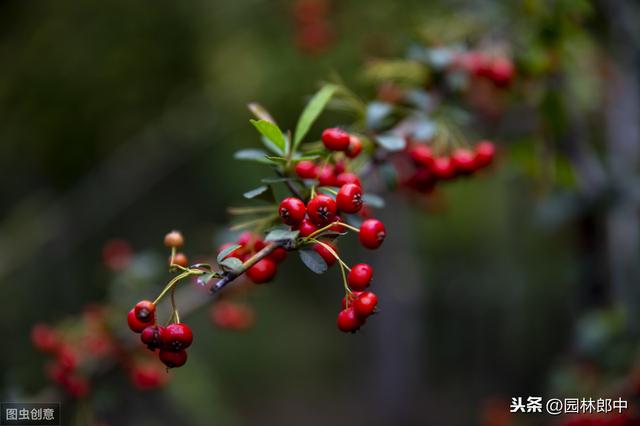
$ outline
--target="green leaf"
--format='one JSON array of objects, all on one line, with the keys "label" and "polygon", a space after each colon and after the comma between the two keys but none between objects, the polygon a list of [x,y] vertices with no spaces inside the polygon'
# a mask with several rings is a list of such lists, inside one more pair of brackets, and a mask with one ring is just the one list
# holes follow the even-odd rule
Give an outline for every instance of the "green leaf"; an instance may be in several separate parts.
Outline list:
[{"label": "green leaf", "polygon": [[270,185],[262,185],[254,189],[246,192],[242,195],[248,199],[259,198],[271,202],[275,202],[275,198],[272,189]]},{"label": "green leaf", "polygon": [[229,257],[225,259],[219,264],[224,268],[224,269],[229,270],[236,272],[240,270],[243,266],[243,262],[239,259],[235,257]]},{"label": "green leaf", "polygon": [[247,105],[249,109],[258,119],[270,122],[275,124],[275,121],[268,111],[263,106],[256,102],[252,102]]},{"label": "green leaf", "polygon": [[397,171],[393,165],[389,163],[382,163],[378,168],[379,173],[387,188],[387,189],[392,190],[396,188],[398,183],[398,175]]},{"label": "green leaf", "polygon": [[285,138],[282,132],[279,127],[275,124],[271,122],[264,120],[255,120],[251,119],[250,121],[259,132],[266,138],[270,141],[273,142],[274,146],[278,149],[280,154],[284,155],[286,151],[286,146],[287,146]]},{"label": "green leaf", "polygon": [[385,200],[380,197],[374,194],[373,194],[368,193],[363,195],[362,199],[364,204],[371,206],[375,208],[384,208],[385,204]]},{"label": "green leaf", "polygon": [[318,254],[315,250],[311,249],[303,249],[299,251],[299,256],[302,261],[309,269],[315,273],[320,274],[326,272],[328,268],[327,264],[320,254]]},{"label": "green leaf", "polygon": [[223,250],[218,254],[216,259],[218,264],[219,264],[231,253],[237,249],[241,247],[241,245],[234,245],[230,246]]},{"label": "green leaf", "polygon": [[261,140],[264,146],[270,151],[274,153],[279,155],[283,155],[283,153],[279,148],[277,145],[267,138],[263,136],[262,135]]},{"label": "green leaf", "polygon": [[210,273],[206,273],[197,277],[196,281],[198,285],[202,286],[206,286],[211,280],[218,276],[217,273],[211,272]]},{"label": "green leaf", "polygon": [[297,123],[293,147],[293,151],[295,152],[301,141],[306,135],[314,122],[324,109],[338,87],[330,84],[324,86],[314,95],[305,108],[300,117]]},{"label": "green leaf", "polygon": [[396,135],[388,134],[379,135],[375,138],[379,145],[391,152],[403,150],[406,146],[406,142],[405,138]]},{"label": "green leaf", "polygon": [[245,149],[238,151],[234,154],[234,158],[240,160],[245,160],[258,162],[264,164],[271,164],[271,160],[267,159],[267,154],[263,150],[257,149]]},{"label": "green leaf", "polygon": [[287,228],[275,228],[269,232],[265,238],[265,241],[281,242],[282,241],[291,241],[295,240],[298,236],[299,232],[297,229],[293,231]]}]

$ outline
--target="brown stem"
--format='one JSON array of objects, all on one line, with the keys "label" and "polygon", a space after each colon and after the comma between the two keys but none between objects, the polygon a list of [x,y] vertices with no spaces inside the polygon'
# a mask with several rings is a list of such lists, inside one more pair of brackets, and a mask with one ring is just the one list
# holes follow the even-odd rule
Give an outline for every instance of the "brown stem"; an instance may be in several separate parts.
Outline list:
[{"label": "brown stem", "polygon": [[210,291],[214,294],[241,275],[258,262],[272,253],[276,249],[284,246],[287,242],[272,242],[243,263],[242,267],[234,271],[229,271],[224,274],[224,277],[211,286]]}]

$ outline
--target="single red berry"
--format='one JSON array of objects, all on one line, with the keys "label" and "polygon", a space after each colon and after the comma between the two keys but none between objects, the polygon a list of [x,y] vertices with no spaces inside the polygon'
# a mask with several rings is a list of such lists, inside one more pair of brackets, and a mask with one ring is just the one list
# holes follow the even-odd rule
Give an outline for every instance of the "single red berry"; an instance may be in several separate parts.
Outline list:
[{"label": "single red berry", "polygon": [[319,182],[319,186],[336,186],[336,179],[335,170],[333,166],[329,164],[318,168],[318,175],[317,177]]},{"label": "single red berry", "polygon": [[510,59],[503,57],[497,57],[493,59],[490,65],[490,68],[488,73],[488,77],[493,81],[496,86],[503,87],[508,85],[512,80],[514,73],[514,67],[512,62]]},{"label": "single red berry", "polygon": [[65,372],[69,372],[76,369],[78,362],[78,354],[69,346],[63,344],[59,346],[56,355],[56,362]]},{"label": "single red berry", "polygon": [[127,318],[128,324],[130,329],[135,332],[138,333],[142,332],[149,324],[138,320],[135,314],[135,310],[131,309],[128,314]]},{"label": "single red berry", "polygon": [[214,304],[211,310],[211,319],[215,325],[221,328],[235,330],[242,330],[250,328],[254,324],[255,318],[254,312],[249,306],[242,304],[224,300],[222,300]]},{"label": "single red berry", "polygon": [[340,211],[347,213],[357,213],[362,208],[363,202],[362,196],[363,198],[362,190],[359,185],[353,184],[346,184],[341,187],[336,197],[337,206]]},{"label": "single red berry", "polygon": [[74,398],[80,399],[86,397],[90,391],[90,387],[87,379],[81,376],[76,376],[74,375],[67,378],[64,384],[65,390]]},{"label": "single red berry", "polygon": [[460,174],[471,174],[475,170],[475,166],[474,155],[470,150],[466,149],[456,149],[451,156],[451,160],[456,170]]},{"label": "single red berry", "polygon": [[474,154],[475,154],[474,159],[475,165],[477,169],[485,167],[491,164],[495,155],[495,146],[491,141],[483,140],[478,143],[475,147]]},{"label": "single red berry", "polygon": [[359,186],[361,186],[361,182],[358,176],[353,173],[349,172],[343,172],[345,173],[340,173],[336,178],[336,184],[340,187],[346,184],[355,184]]},{"label": "single red berry", "polygon": [[386,231],[384,226],[382,222],[376,219],[366,219],[362,224],[360,228],[359,236],[359,240],[364,247],[370,249],[376,249],[381,245],[384,240],[386,235]]},{"label": "single red berry", "polygon": [[190,328],[185,323],[174,323],[167,326],[161,334],[163,350],[177,352],[187,348],[190,346],[193,340],[193,336]]},{"label": "single red berry", "polygon": [[358,317],[352,307],[350,307],[341,311],[338,315],[337,320],[337,325],[340,330],[344,332],[350,332],[352,333],[356,331],[362,326],[364,322],[362,318]]},{"label": "single red berry", "polygon": [[272,260],[268,258],[263,258],[257,262],[246,271],[247,275],[251,281],[257,284],[265,283],[271,281],[274,277],[277,271],[277,264]]},{"label": "single red berry", "polygon": [[350,158],[354,158],[358,156],[362,150],[362,143],[360,139],[358,137],[351,135],[349,144],[346,150],[345,151],[345,155]]},{"label": "single red berry", "polygon": [[450,179],[455,177],[455,168],[450,158],[448,157],[440,157],[434,159],[431,169],[433,175],[439,179],[445,180]]},{"label": "single red berry", "polygon": [[[357,299],[362,292],[358,291],[352,291],[350,295],[348,296],[349,302],[349,306],[353,306],[353,302]],[[347,296],[343,296],[342,303],[342,309],[346,309],[347,307]]]},{"label": "single red berry", "polygon": [[59,340],[55,329],[46,324],[41,323],[34,325],[31,331],[31,342],[35,348],[43,352],[51,353],[56,351],[59,345]]},{"label": "single red berry", "polygon": [[371,280],[373,275],[373,268],[369,265],[364,263],[360,263],[353,266],[348,274],[347,279],[349,286],[352,290],[359,291],[363,290],[370,285]]},{"label": "single red berry", "polygon": [[[330,251],[322,244],[314,244],[313,248],[324,260],[328,267],[331,267],[335,263],[337,259],[335,255]],[[322,242],[327,245],[338,255],[338,250],[334,245],[327,241]]]},{"label": "single red berry", "polygon": [[320,194],[309,201],[307,208],[307,212],[311,221],[318,226],[324,226],[334,221],[337,211],[336,202],[330,197],[324,194]]},{"label": "single red berry", "polygon": [[165,350],[161,350],[159,354],[160,359],[168,368],[172,368],[179,367],[185,364],[187,360],[187,352],[184,350],[177,351],[177,352]]},{"label": "single red berry", "polygon": [[323,131],[322,136],[322,141],[324,145],[328,150],[337,151],[345,151],[349,147],[350,141],[350,135],[346,132],[341,129],[337,128],[328,128]]},{"label": "single red berry", "polygon": [[298,228],[300,237],[306,237],[310,235],[314,232],[318,230],[318,228],[308,219],[304,219],[302,223],[300,224]]},{"label": "single red berry", "polygon": [[424,167],[419,167],[411,177],[404,182],[404,184],[413,189],[422,193],[430,193],[433,189],[435,185],[436,180],[431,171]]},{"label": "single red berry", "polygon": [[180,266],[185,267],[189,266],[188,265],[188,260],[187,256],[183,253],[179,252],[180,253],[176,253],[173,259],[173,263]]},{"label": "single red berry", "polygon": [[292,197],[283,199],[279,206],[279,214],[281,218],[284,223],[291,226],[296,225],[302,222],[305,217],[306,213],[306,208],[304,202],[298,198]]},{"label": "single red berry", "polygon": [[338,176],[340,174],[345,172],[346,168],[345,163],[342,161],[338,161],[335,163],[334,170],[334,175]]},{"label": "single red berry", "polygon": [[374,311],[376,307],[377,303],[377,296],[372,292],[367,291],[362,293],[354,300],[353,307],[356,314],[360,317],[365,318],[371,315]]},{"label": "single red berry", "polygon": [[165,328],[159,325],[154,325],[145,328],[141,333],[140,337],[142,342],[152,351],[162,347],[164,342],[163,337],[164,331],[165,333]]},{"label": "single red berry", "polygon": [[315,179],[317,175],[317,166],[312,161],[304,160],[297,163],[295,167],[295,171],[298,176],[303,179]]},{"label": "single red berry", "polygon": [[266,258],[271,260],[277,263],[279,263],[285,260],[288,254],[286,250],[282,247],[277,247],[273,252],[269,254]]},{"label": "single red berry", "polygon": [[253,246],[253,250],[254,252],[258,252],[264,248],[267,244],[265,241],[259,238],[254,242]]},{"label": "single red berry", "polygon": [[161,367],[147,363],[146,364],[138,365],[132,368],[129,374],[130,379],[135,388],[141,390],[155,389],[165,384],[168,376],[165,372],[161,371]]},{"label": "single red berry", "polygon": [[[233,246],[237,245],[237,244],[230,242],[222,244],[219,248],[217,252],[218,254],[230,247]],[[237,257],[241,255],[241,248],[239,247],[234,250],[225,256],[225,259],[229,257]]]},{"label": "single red berry", "polygon": [[[330,230],[335,232],[342,233],[346,231],[346,230],[345,226],[341,223],[335,223],[330,229]],[[342,222],[342,218],[340,216],[336,216],[335,221],[336,222]]]},{"label": "single red berry", "polygon": [[251,243],[258,237],[255,234],[249,231],[244,231],[239,235],[237,240],[237,244],[243,247],[250,247]]},{"label": "single red berry", "polygon": [[427,145],[423,144],[414,144],[409,150],[409,154],[412,159],[415,163],[417,165],[425,167],[431,167],[434,161],[432,150]]},{"label": "single red berry", "polygon": [[144,300],[137,303],[134,308],[135,315],[138,320],[144,323],[149,323],[155,321],[155,312],[156,308],[152,301]]},{"label": "single red berry", "polygon": [[170,247],[179,247],[183,246],[184,242],[184,239],[182,235],[179,231],[173,230],[165,235],[164,240],[164,242],[165,246]]}]

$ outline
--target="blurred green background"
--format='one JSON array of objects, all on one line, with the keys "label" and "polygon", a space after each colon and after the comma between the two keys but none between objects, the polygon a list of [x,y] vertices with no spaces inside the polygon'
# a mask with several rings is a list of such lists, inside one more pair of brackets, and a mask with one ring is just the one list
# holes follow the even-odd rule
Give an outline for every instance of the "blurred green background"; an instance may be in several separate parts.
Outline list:
[{"label": "blurred green background", "polygon": [[[275,282],[248,295],[248,303],[256,309],[256,326],[243,334],[214,329],[205,310],[189,318],[197,338],[188,363],[163,390],[139,393],[116,373],[100,382],[91,397],[97,418],[111,425],[181,424],[186,425],[500,424],[483,421],[488,401],[509,401],[511,397],[544,394],[553,386],[552,372],[576,351],[576,324],[589,309],[615,306],[623,299],[627,317],[636,312],[637,259],[637,127],[610,124],[617,111],[606,110],[605,95],[619,95],[615,81],[638,85],[637,31],[618,52],[610,46],[620,40],[601,4],[578,1],[493,2],[489,1],[330,1],[330,23],[335,39],[324,51],[309,55],[297,47],[291,1],[155,1],[4,1],[0,2],[0,240],[0,329],[5,341],[0,357],[0,394],[3,401],[24,400],[38,394],[48,383],[43,371],[44,357],[32,349],[28,330],[38,321],[55,322],[78,314],[87,303],[108,300],[118,279],[101,264],[103,242],[116,237],[126,239],[155,266],[163,259],[162,235],[173,227],[184,231],[188,253],[213,255],[228,219],[225,208],[243,203],[241,194],[254,186],[264,171],[260,166],[230,161],[235,150],[258,143],[245,104],[255,100],[266,106],[284,127],[293,127],[307,96],[334,71],[365,96],[373,93],[361,79],[362,64],[372,56],[402,55],[408,44],[426,33],[440,32],[444,41],[477,29],[511,41],[538,43],[538,39],[568,40],[568,76],[579,96],[577,114],[605,165],[619,171],[618,156],[632,160],[629,173],[611,181],[593,197],[580,186],[579,171],[567,171],[562,158],[545,163],[538,136],[546,131],[558,152],[570,130],[547,128],[539,121],[518,120],[518,107],[538,98],[513,100],[516,113],[504,124],[480,126],[498,140],[505,155],[491,175],[446,185],[437,208],[428,211],[405,197],[391,195],[392,211],[380,212],[389,230],[388,244],[372,255],[351,244],[341,248],[350,260],[374,258],[382,312],[354,337],[336,332],[334,323],[341,292],[337,270],[317,278],[297,262],[288,261]],[[576,65],[572,55],[595,59],[595,69],[610,67],[602,58],[618,61],[631,80],[615,79],[615,70],[596,75]],[[607,237],[621,198],[625,223],[620,241]],[[623,88],[619,99],[628,115],[637,112],[638,93]],[[622,279],[610,257],[623,240],[633,246],[623,253]],[[609,155],[607,140],[619,140],[618,129],[632,145]],[[116,293],[123,317],[139,294]],[[315,129],[345,119],[329,112]],[[586,21],[571,17],[585,9],[597,11]],[[78,407],[70,402],[62,408],[69,420]],[[159,267],[154,289],[166,279]],[[632,354],[616,367],[624,372]],[[635,329],[623,339],[634,343]]]}]

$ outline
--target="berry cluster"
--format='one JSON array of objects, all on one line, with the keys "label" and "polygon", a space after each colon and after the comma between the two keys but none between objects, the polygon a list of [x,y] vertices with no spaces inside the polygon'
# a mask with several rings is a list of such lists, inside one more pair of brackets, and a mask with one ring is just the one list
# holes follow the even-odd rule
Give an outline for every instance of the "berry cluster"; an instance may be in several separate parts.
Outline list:
[{"label": "berry cluster", "polygon": [[468,176],[490,165],[493,161],[495,154],[495,147],[493,143],[487,140],[478,142],[473,150],[465,148],[455,148],[447,155],[435,155],[430,146],[423,143],[415,143],[408,145],[407,152],[412,161],[415,168],[413,173],[403,181],[406,186],[419,192],[430,193],[438,181],[447,181],[463,176]]},{"label": "berry cluster", "polygon": [[[270,282],[276,276],[278,264],[285,260],[287,256],[287,251],[281,247],[277,247],[266,256],[262,258],[246,270],[247,277],[255,284],[260,284]],[[240,234],[235,244],[231,242],[223,244],[218,251],[219,254],[231,247],[237,247],[224,256],[223,259],[233,257],[237,258],[244,262],[265,248],[268,244],[257,234],[247,231]]]},{"label": "berry cluster", "polygon": [[492,82],[499,87],[504,87],[509,85],[513,79],[515,71],[514,65],[510,58],[499,54],[492,54],[480,51],[466,51],[456,55],[452,63],[453,70],[461,70],[468,73],[472,76],[478,78],[485,78]]}]

